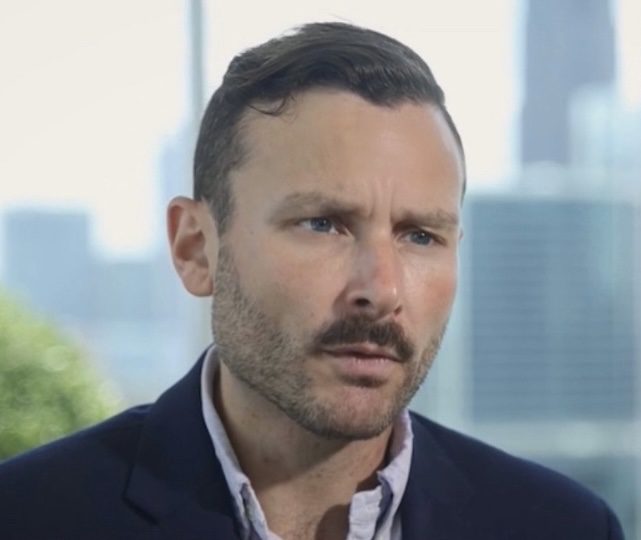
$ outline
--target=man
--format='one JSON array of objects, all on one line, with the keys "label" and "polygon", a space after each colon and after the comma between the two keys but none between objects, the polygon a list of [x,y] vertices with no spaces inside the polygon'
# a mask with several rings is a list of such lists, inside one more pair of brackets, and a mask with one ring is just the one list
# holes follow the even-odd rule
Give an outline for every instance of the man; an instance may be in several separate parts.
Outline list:
[{"label": "man", "polygon": [[188,375],[152,405],[133,409],[100,425],[14,459],[0,468],[0,538],[36,538],[453,539],[621,539],[618,520],[602,501],[568,479],[446,429],[405,409],[433,362],[446,326],[456,289],[461,206],[465,188],[464,150],[439,88],[427,65],[411,50],[387,36],[344,24],[312,24],[236,56],[204,115],[195,155],[195,199],[175,198],[168,207],[168,232],[175,268],[189,293],[213,297],[212,324],[215,341]]}]

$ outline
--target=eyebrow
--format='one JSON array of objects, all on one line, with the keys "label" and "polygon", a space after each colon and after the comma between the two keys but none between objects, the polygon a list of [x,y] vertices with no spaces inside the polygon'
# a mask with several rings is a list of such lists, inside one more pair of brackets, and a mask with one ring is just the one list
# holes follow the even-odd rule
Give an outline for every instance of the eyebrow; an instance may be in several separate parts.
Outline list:
[{"label": "eyebrow", "polygon": [[404,217],[401,221],[405,222],[416,223],[433,229],[446,230],[456,229],[459,225],[459,219],[458,214],[440,209],[432,211],[421,212],[407,211],[404,213]]},{"label": "eyebrow", "polygon": [[[288,195],[278,203],[272,215],[279,215],[294,209],[302,209],[309,208],[320,214],[337,215],[356,215],[364,213],[358,204],[347,201],[316,191],[296,192]],[[402,214],[401,222],[409,222],[436,229],[446,230],[458,227],[459,223],[458,214],[440,209],[435,210],[422,212],[407,210]]]}]

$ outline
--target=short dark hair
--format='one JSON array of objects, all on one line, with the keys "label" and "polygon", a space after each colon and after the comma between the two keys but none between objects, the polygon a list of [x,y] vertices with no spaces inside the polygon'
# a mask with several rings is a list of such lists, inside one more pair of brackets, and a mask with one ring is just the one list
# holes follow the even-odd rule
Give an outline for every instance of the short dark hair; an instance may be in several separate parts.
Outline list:
[{"label": "short dark hair", "polygon": [[393,106],[405,101],[433,104],[441,111],[461,151],[461,158],[464,163],[463,145],[459,134],[445,106],[444,94],[424,60],[412,50],[395,39],[375,31],[339,22],[306,24],[289,33],[242,52],[232,60],[220,86],[213,95],[205,111],[196,146],[194,162],[194,199],[207,201],[216,220],[220,235],[224,232],[233,211],[233,198],[228,174],[241,164],[246,155],[240,131],[245,112],[250,108],[271,116],[280,114],[295,95],[309,89],[322,88],[345,90],[355,94],[376,105]]}]

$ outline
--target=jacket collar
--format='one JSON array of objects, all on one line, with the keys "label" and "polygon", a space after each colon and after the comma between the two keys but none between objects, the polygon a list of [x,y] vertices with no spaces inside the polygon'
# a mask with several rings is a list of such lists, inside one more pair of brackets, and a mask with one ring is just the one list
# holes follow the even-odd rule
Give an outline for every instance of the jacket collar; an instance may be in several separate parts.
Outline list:
[{"label": "jacket collar", "polygon": [[164,537],[171,538],[205,537],[214,530],[220,538],[237,538],[234,514],[228,489],[201,414],[200,375],[204,355],[199,360],[186,376],[163,394],[149,410],[142,429],[138,450],[126,490],[125,497],[140,510],[154,519],[159,525]]},{"label": "jacket collar", "polygon": [[402,532],[403,540],[417,540],[427,538],[435,540],[449,538],[467,538],[464,514],[466,503],[472,494],[472,489],[465,475],[450,458],[446,450],[433,433],[444,429],[431,422],[412,413],[412,425],[414,436],[414,443],[410,475],[401,506]]}]

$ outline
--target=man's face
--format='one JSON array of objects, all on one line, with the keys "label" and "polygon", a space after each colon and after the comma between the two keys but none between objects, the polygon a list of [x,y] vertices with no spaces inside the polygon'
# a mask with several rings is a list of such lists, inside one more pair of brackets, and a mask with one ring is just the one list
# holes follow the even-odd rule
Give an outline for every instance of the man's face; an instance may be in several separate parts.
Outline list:
[{"label": "man's face", "polygon": [[246,391],[269,401],[304,428],[324,437],[347,439],[370,438],[384,431],[415,393],[429,369],[445,329],[456,288],[459,210],[462,186],[462,167],[456,143],[439,111],[430,105],[406,103],[390,108],[373,105],[352,94],[335,91],[312,91],[299,95],[286,114],[276,117],[250,113],[243,138],[249,153],[246,162],[230,175],[235,205],[229,228],[221,238],[214,284],[213,328],[220,358]]}]

